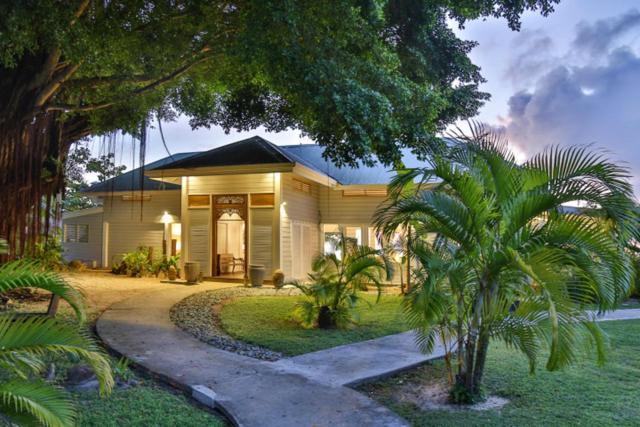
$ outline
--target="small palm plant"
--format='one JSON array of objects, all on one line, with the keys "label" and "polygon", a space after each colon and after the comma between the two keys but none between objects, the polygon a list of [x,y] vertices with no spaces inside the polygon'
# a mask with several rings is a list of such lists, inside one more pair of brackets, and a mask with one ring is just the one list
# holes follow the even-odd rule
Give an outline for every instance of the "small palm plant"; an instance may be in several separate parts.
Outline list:
[{"label": "small palm plant", "polygon": [[[377,213],[377,226],[389,235],[404,224],[411,224],[415,237],[411,250],[415,263],[415,285],[404,301],[409,322],[418,332],[418,342],[425,351],[431,351],[438,338],[452,337],[456,355],[455,377],[451,397],[457,402],[470,402],[482,397],[482,380],[490,341],[499,340],[525,353],[533,373],[543,348],[549,351],[546,369],[556,370],[575,362],[582,350],[581,341],[595,347],[599,363],[605,360],[605,338],[594,317],[585,307],[594,306],[600,311],[613,310],[620,299],[626,295],[634,274],[630,257],[624,246],[637,233],[638,217],[634,205],[627,170],[582,147],[548,149],[522,165],[517,164],[504,139],[478,126],[473,126],[471,135],[457,134],[458,143],[433,155],[431,168],[401,170],[390,187],[390,199]],[[566,211],[564,204],[583,201],[594,208],[589,215]]]},{"label": "small palm plant", "polygon": [[[70,426],[74,424],[76,412],[70,399],[63,391],[43,381],[41,375],[46,366],[44,358],[51,355],[69,355],[85,361],[93,368],[100,383],[101,394],[109,393],[113,385],[110,365],[108,359],[95,343],[87,331],[83,330],[80,325],[64,322],[46,316],[22,316],[11,314],[0,314],[0,375],[2,379],[0,386],[0,413],[13,422],[23,425]],[[26,287],[35,287],[49,291],[69,303],[75,312],[79,321],[83,321],[85,317],[82,295],[72,287],[57,273],[44,271],[34,262],[15,261],[0,266],[0,292]]]},{"label": "small palm plant", "polygon": [[376,287],[379,299],[383,282],[391,279],[392,273],[392,264],[385,254],[369,247],[359,246],[352,241],[341,235],[336,239],[335,245],[337,250],[333,253],[319,255],[314,259],[309,277],[310,281],[309,285],[294,282],[294,285],[306,295],[307,299],[297,304],[294,315],[305,327],[333,328],[346,326],[352,321],[355,307],[360,300],[359,293],[367,289],[371,285]]}]

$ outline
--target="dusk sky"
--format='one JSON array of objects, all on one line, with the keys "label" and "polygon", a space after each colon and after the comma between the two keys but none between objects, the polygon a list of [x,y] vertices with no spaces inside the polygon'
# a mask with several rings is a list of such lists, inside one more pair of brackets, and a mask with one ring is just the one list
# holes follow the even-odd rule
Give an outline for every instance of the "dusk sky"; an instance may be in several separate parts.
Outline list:
[{"label": "dusk sky", "polygon": [[[480,112],[478,120],[503,128],[521,160],[551,144],[592,144],[597,148],[609,150],[611,156],[626,162],[633,172],[636,194],[640,194],[640,145],[636,142],[640,131],[640,5],[638,0],[564,0],[556,8],[556,12],[545,18],[529,12],[523,16],[521,32],[510,31],[504,19],[469,22],[464,30],[458,30],[461,37],[480,42],[471,55],[474,62],[482,68],[482,74],[487,80],[482,89],[492,95]],[[203,129],[192,131],[185,118],[163,125],[168,146],[172,153],[207,150],[257,133],[277,144],[293,144],[312,141],[301,138],[297,132],[267,133],[259,129],[251,132],[226,134],[220,129]],[[151,134],[146,162],[167,156],[155,129]],[[130,165],[131,151],[126,137],[120,161]],[[93,147],[96,152],[101,145],[94,142]]]}]

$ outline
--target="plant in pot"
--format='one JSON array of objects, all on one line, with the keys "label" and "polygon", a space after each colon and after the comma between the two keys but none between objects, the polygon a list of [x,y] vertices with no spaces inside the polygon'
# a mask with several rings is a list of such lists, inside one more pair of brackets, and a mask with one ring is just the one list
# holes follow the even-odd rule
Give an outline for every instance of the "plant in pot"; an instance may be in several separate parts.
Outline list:
[{"label": "plant in pot", "polygon": [[172,265],[168,267],[167,274],[168,279],[172,281],[177,279],[177,270],[175,266]]},{"label": "plant in pot", "polygon": [[157,278],[161,272],[167,279],[172,280],[176,280],[180,275],[179,263],[180,255],[175,255],[167,258],[163,258],[156,262],[153,267],[153,272]]},{"label": "plant in pot", "polygon": [[285,276],[283,271],[279,269],[278,269],[276,270],[275,270],[272,276],[272,282],[275,288],[278,289],[282,288],[284,285]]}]

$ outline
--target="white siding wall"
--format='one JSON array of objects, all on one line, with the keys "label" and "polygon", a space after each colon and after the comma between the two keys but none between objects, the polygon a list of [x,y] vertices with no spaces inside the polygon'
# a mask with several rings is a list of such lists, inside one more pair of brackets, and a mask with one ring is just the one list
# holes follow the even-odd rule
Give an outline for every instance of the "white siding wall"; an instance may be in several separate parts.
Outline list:
[{"label": "white siding wall", "polygon": [[92,261],[96,260],[99,266],[102,262],[102,244],[103,234],[102,229],[103,213],[97,213],[95,214],[63,219],[63,229],[65,224],[70,225],[81,224],[88,225],[88,242],[84,243],[78,242],[63,242],[63,249],[64,247],[63,257],[65,261],[80,260],[90,265]]},{"label": "white siding wall", "polygon": [[334,190],[323,186],[320,190],[319,204],[322,222],[328,224],[370,224],[374,213],[379,205],[387,198],[385,197],[358,196],[354,197],[343,197],[341,190]]},{"label": "white siding wall", "polygon": [[188,194],[237,194],[260,193],[274,193],[274,173],[263,173],[261,174],[218,175],[212,176],[196,176],[188,177]]},{"label": "white siding wall", "polygon": [[[290,173],[282,174],[282,200],[284,204],[281,209],[280,228],[281,267],[287,278],[300,279],[306,279],[307,275],[311,269],[311,262],[313,258],[320,250],[320,231],[319,226],[321,219],[319,202],[320,186]],[[300,180],[310,185],[310,191],[307,193],[294,188],[295,179]]]},{"label": "white siding wall", "polygon": [[[108,254],[109,266],[115,261],[119,261],[123,253],[132,251],[141,246],[150,246],[154,248],[154,256],[160,256],[162,252],[163,225],[155,220],[166,211],[175,216],[180,216],[180,191],[174,190],[170,191],[152,191],[143,193],[152,198],[142,202],[142,207],[140,201],[122,201],[122,192],[104,198],[103,204],[104,214],[104,221],[109,223]],[[137,191],[134,195],[140,195]]]}]

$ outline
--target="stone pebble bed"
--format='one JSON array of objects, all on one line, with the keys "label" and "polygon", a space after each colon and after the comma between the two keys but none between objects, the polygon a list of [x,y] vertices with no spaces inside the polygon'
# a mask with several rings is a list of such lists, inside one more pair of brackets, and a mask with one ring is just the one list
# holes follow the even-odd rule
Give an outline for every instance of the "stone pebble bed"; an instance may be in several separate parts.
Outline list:
[{"label": "stone pebble bed", "polygon": [[180,328],[194,336],[198,339],[219,349],[262,360],[275,361],[285,357],[281,353],[235,339],[226,333],[222,327],[221,320],[218,314],[225,302],[231,299],[250,296],[267,296],[300,294],[296,289],[284,289],[280,290],[270,289],[240,288],[223,289],[203,292],[191,295],[176,304],[171,308],[170,315],[171,321]]}]

